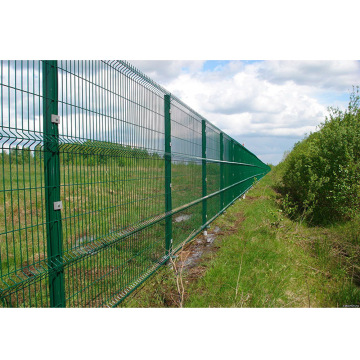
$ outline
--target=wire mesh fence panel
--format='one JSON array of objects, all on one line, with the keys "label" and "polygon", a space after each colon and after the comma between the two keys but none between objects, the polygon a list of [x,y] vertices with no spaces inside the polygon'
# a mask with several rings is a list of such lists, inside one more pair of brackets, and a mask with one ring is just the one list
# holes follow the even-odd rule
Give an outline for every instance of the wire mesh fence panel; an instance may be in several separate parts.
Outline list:
[{"label": "wire mesh fence panel", "polygon": [[2,61],[0,63],[0,144],[1,148],[0,161],[0,199],[1,203],[0,222],[0,275],[1,305],[6,307],[37,306],[45,306],[49,305],[48,286],[48,278],[42,275],[47,271],[46,254],[46,216],[44,207],[45,201],[45,188],[42,139],[43,130],[42,125],[42,94],[41,61]]},{"label": "wire mesh fence panel", "polygon": [[[67,301],[78,306],[96,306],[105,304],[114,292],[119,293],[161,259],[165,252],[164,229],[159,224],[151,225],[153,219],[165,212],[164,128],[163,92],[145,83],[125,66],[117,62],[85,61],[59,62],[59,66],[59,109],[62,121],[60,133],[62,138],[61,148],[63,173],[62,181],[64,204],[63,218],[64,238],[64,253],[72,256],[77,263],[67,270],[66,279],[78,281],[67,289]],[[123,276],[128,282],[118,280]],[[100,290],[105,286],[107,290]]]},{"label": "wire mesh fence panel", "polygon": [[268,167],[249,151],[207,121],[185,104],[125,61],[0,61],[0,101],[0,199],[3,209],[0,214],[0,307],[87,307],[116,306],[142,282],[168,260],[169,256],[202,230],[235,199],[269,171]]},{"label": "wire mesh fence panel", "polygon": [[[178,99],[172,97],[171,106],[171,156],[172,162],[171,183],[172,200],[173,210],[180,207],[202,198],[202,118],[197,114],[192,111]],[[173,247],[176,247],[183,243],[192,231],[196,231],[201,225],[201,204],[192,206],[173,216]]]}]

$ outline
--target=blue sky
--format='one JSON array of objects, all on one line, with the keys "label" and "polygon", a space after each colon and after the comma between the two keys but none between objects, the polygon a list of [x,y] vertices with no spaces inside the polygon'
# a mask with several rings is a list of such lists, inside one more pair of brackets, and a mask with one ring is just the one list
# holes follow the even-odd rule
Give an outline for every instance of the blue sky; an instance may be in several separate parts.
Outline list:
[{"label": "blue sky", "polygon": [[[221,68],[226,65],[231,61],[229,60],[209,60],[204,62],[202,70],[205,71],[220,71]],[[241,61],[246,64],[250,64],[258,62],[261,62],[258,60],[243,60],[245,61]]]},{"label": "blue sky", "polygon": [[229,61],[227,60],[213,60],[209,61],[206,61],[203,65],[202,70],[205,71],[214,71],[225,65],[229,63]]},{"label": "blue sky", "polygon": [[319,124],[325,120],[329,106],[344,108],[348,105],[349,96],[353,86],[360,85],[360,61],[337,61],[333,60],[319,61],[283,61],[269,60],[265,61],[211,60],[178,60],[140,60],[130,62],[177,96],[199,113],[241,143],[267,163],[277,164],[282,159],[284,152],[291,149],[295,143],[311,132],[316,131]]}]

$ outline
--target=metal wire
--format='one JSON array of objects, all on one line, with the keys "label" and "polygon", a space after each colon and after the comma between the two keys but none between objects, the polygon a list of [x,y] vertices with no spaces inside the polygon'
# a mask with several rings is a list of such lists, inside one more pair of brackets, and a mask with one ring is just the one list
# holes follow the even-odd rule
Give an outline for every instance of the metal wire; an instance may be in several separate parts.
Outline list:
[{"label": "metal wire", "polygon": [[[269,171],[269,167],[260,161],[257,157],[126,61],[0,61],[0,200],[2,204],[0,215],[0,307],[88,307],[115,306],[157,269],[187,241],[204,229],[229,205]],[[60,115],[60,123],[53,122],[51,115]],[[61,211],[53,208],[60,200],[62,205]]]}]

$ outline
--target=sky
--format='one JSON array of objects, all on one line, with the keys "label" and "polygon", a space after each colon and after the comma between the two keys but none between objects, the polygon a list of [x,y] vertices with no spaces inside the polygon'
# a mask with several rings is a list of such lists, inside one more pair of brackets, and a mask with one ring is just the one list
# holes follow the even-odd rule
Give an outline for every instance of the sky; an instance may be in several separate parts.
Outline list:
[{"label": "sky", "polygon": [[262,161],[276,165],[282,160],[285,151],[291,150],[294,144],[310,133],[316,131],[327,115],[329,106],[344,109],[348,104],[350,94],[354,86],[360,85],[360,61],[334,60],[319,60],[305,61],[285,60],[281,61],[271,60],[262,61],[214,60],[132,60],[131,63],[179,98],[208,120],[256,154]]}]

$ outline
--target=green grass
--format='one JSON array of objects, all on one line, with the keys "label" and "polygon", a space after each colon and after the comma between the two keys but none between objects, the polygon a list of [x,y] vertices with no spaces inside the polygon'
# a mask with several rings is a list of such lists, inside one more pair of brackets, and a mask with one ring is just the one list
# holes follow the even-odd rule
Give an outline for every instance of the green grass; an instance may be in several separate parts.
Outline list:
[{"label": "green grass", "polygon": [[[162,160],[136,159],[129,159],[126,166],[118,166],[115,159],[110,158],[107,164],[90,165],[79,155],[76,162],[68,164],[61,163],[61,198],[64,207],[62,213],[64,255],[76,256],[82,248],[137,226],[145,220],[163,213],[165,201],[164,184],[164,164]],[[45,188],[42,162],[38,161],[31,157],[29,162],[21,162],[15,157],[12,162],[1,161],[2,173],[0,177],[0,200],[4,208],[0,215],[0,281],[0,288],[18,281],[31,271],[37,273],[45,265],[47,257],[45,203]],[[132,282],[162,257],[165,252],[165,225],[162,221],[76,263],[65,268],[66,295],[70,306],[98,306]],[[201,197],[201,164],[179,164],[172,165],[173,191],[173,208],[186,204]],[[48,283],[45,279],[19,289],[3,306],[48,306]],[[200,203],[176,215],[189,215],[188,220],[179,223],[173,222],[174,245],[180,244],[194,229],[198,229],[201,225],[202,204]],[[219,198],[215,197],[214,204],[210,203],[209,209],[213,212],[219,211]],[[219,173],[209,177],[209,188],[215,188]]]},{"label": "green grass", "polygon": [[[311,227],[300,221],[292,221],[283,214],[281,197],[274,189],[276,173],[270,173],[247,194],[246,199],[235,202],[226,213],[215,220],[212,227],[219,226],[222,232],[216,240],[219,251],[206,255],[201,264],[201,275],[194,281],[194,275],[185,273],[185,307],[331,307],[360,304],[359,238],[360,230],[360,218],[327,227]],[[85,166],[85,163],[62,165],[62,197],[65,208],[63,212],[64,252],[73,251],[95,240],[131,226],[164,211],[164,169],[160,166],[146,166],[135,161],[131,166]],[[119,291],[135,280],[158,260],[164,252],[164,221],[157,224],[79,262],[65,268],[67,302],[69,306],[100,306]],[[1,192],[5,210],[0,215],[1,276],[46,259],[46,253],[43,173],[39,163],[32,167],[27,164],[4,164],[4,174],[1,178],[1,189],[12,190]],[[179,305],[174,273],[170,267],[164,266],[121,305],[127,307],[166,307]],[[201,166],[177,164],[173,166],[173,207],[188,203],[201,196]],[[6,300],[3,306],[48,306],[48,283],[46,278],[18,291],[12,300]],[[188,215],[187,221],[177,222],[173,219],[173,235],[177,245],[201,225],[202,203],[175,215]],[[208,217],[219,212],[219,196],[208,200]],[[208,191],[216,191],[218,176],[214,167],[213,174],[209,170]]]},{"label": "green grass", "polygon": [[[354,270],[359,263],[359,239],[355,234],[359,233],[359,223],[334,226],[329,228],[311,227],[290,220],[284,216],[278,204],[281,200],[272,188],[273,174],[264,178],[255,189],[250,191],[246,200],[237,203],[229,211],[226,217],[219,219],[218,224],[226,232],[239,217],[245,218],[236,229],[222,240],[221,249],[204,277],[194,287],[189,289],[189,297],[186,306],[193,307],[312,307],[334,307],[360,303],[360,290],[354,283]],[[354,237],[354,242],[348,243],[348,236],[343,234],[344,226]],[[351,249],[351,255],[344,256],[344,248]]]},{"label": "green grass", "polygon": [[[246,199],[235,202],[226,213],[214,221],[213,226],[220,226],[221,232],[216,241],[218,251],[208,254],[199,265],[207,271],[195,280],[189,272],[184,274],[185,292],[185,307],[342,307],[348,305],[360,305],[360,276],[360,218],[351,222],[324,227],[311,227],[302,222],[295,222],[286,217],[281,209],[282,197],[274,191],[275,174],[271,173],[264,178],[247,194]],[[177,292],[173,272],[167,267],[157,274],[123,305],[127,307],[156,307],[177,306]]]}]

